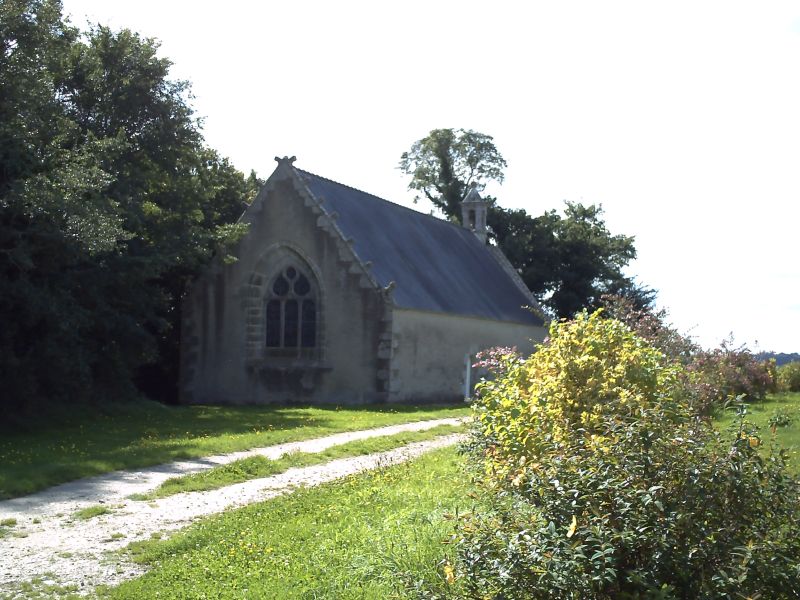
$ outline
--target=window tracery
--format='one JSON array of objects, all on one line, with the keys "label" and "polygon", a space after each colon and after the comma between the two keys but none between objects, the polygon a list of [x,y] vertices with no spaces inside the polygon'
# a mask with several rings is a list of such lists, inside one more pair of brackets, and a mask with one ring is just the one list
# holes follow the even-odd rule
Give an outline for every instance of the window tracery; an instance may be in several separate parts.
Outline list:
[{"label": "window tracery", "polygon": [[266,334],[265,345],[267,350],[273,353],[301,355],[317,346],[317,297],[316,290],[309,276],[291,264],[280,271],[269,287],[266,302]]}]

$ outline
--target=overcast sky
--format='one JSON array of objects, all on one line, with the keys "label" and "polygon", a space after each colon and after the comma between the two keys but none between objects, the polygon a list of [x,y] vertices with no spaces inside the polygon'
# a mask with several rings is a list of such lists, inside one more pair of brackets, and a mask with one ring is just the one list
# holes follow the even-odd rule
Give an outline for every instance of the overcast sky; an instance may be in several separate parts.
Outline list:
[{"label": "overcast sky", "polygon": [[246,173],[253,168],[264,179],[274,170],[273,156],[296,155],[299,167],[409,206],[408,178],[395,168],[401,153],[434,128],[467,128],[491,135],[508,163],[505,184],[487,188],[505,207],[524,208],[535,216],[568,200],[602,204],[611,232],[635,235],[638,258],[627,271],[659,292],[659,303],[670,311],[672,322],[707,347],[716,345],[731,332],[753,349],[800,352],[800,41],[800,2],[616,2],[318,1],[246,2],[65,0],[64,7],[75,26],[98,22],[160,39],[162,55],[174,61],[172,76],[193,82],[195,110],[204,117],[206,141]]}]

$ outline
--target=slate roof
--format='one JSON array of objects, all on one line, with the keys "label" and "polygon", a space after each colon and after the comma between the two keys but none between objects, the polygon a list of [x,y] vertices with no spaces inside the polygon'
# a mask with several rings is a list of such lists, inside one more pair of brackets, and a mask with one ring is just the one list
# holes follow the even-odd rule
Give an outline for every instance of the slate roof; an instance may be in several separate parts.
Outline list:
[{"label": "slate roof", "polygon": [[318,199],[322,199],[325,211],[339,213],[336,223],[346,237],[352,238],[354,251],[362,261],[372,261],[371,272],[381,286],[396,282],[393,298],[397,307],[480,317],[542,326],[542,320],[523,307],[531,303],[474,233],[460,226],[387,201],[378,197],[301,170],[295,169],[305,182],[310,192]]}]

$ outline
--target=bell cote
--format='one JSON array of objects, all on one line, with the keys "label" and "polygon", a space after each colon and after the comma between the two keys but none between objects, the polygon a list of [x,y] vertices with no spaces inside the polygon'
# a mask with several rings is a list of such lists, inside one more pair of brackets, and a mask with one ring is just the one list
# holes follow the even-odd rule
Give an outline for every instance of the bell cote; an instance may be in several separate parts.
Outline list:
[{"label": "bell cote", "polygon": [[477,184],[472,182],[468,193],[461,204],[462,214],[462,226],[474,232],[481,242],[486,243],[487,237],[487,228],[486,224],[487,216],[487,202],[480,195],[477,189]]}]

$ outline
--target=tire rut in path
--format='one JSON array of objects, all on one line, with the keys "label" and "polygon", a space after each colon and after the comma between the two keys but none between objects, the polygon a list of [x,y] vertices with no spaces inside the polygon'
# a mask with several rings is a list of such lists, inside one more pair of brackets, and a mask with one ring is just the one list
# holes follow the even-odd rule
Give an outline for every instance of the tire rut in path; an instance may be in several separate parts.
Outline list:
[{"label": "tire rut in path", "polygon": [[[180,529],[201,517],[289,493],[298,487],[317,485],[380,466],[402,462],[434,449],[454,444],[462,438],[462,434],[453,434],[375,454],[340,459],[308,467],[290,469],[283,473],[265,478],[251,480],[214,490],[183,493],[149,502],[127,500],[126,495],[151,491],[168,477],[203,470],[255,454],[276,458],[291,451],[317,452],[334,445],[354,440],[457,423],[460,419],[440,419],[335,435],[316,439],[191,461],[183,461],[137,471],[119,472],[67,484],[23,498],[0,502],[0,518],[16,518],[18,523],[14,530],[24,533],[26,537],[7,536],[0,539],[0,589],[9,589],[37,577],[44,577],[46,582],[78,587],[78,593],[90,593],[98,584],[114,585],[143,573],[142,567],[129,562],[116,551],[135,541],[148,539],[155,533]],[[82,522],[73,518],[74,510],[103,503],[111,512]]]}]

